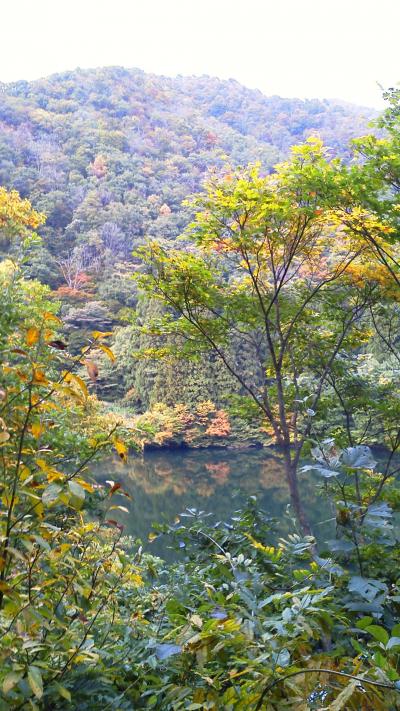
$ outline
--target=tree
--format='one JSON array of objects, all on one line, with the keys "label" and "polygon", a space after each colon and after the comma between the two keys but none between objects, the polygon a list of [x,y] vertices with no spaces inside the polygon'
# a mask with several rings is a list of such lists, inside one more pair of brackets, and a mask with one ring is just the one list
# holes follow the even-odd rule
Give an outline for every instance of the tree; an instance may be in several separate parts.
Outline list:
[{"label": "tree", "polygon": [[[122,527],[107,516],[113,490],[101,494],[88,479],[87,468],[90,462],[113,444],[122,460],[126,460],[127,448],[117,435],[118,423],[115,418],[102,419],[96,400],[90,397],[84,382],[76,373],[76,369],[89,358],[93,348],[100,348],[111,356],[100,332],[92,334],[90,342],[77,357],[72,356],[60,335],[62,325],[56,313],[60,305],[50,298],[50,288],[24,278],[21,264],[7,260],[0,263],[0,354],[0,657],[0,704],[3,709],[38,708],[37,703],[56,709],[61,700],[72,701],[71,676],[76,668],[88,676],[94,668],[102,684],[110,669],[110,660],[105,658],[104,641],[114,635],[121,637],[118,596],[122,585],[126,594],[142,582],[137,570],[121,548]],[[40,223],[41,217],[15,195],[5,194],[2,204],[3,226],[16,240],[20,220],[20,232],[26,241],[31,228]],[[85,508],[93,515],[86,516]]]},{"label": "tree", "polygon": [[362,165],[355,170],[358,175],[357,201],[369,214],[374,216],[379,225],[378,231],[370,222],[354,225],[360,235],[370,244],[378,258],[398,287],[400,286],[399,222],[400,196],[400,90],[391,88],[383,95],[389,106],[375,123],[381,135],[369,134],[353,141],[355,151],[362,159]]},{"label": "tree", "polygon": [[[353,274],[376,257],[373,248],[343,221],[343,188],[351,177],[338,160],[327,161],[326,151],[318,139],[310,139],[305,145],[293,148],[291,160],[278,166],[274,174],[263,177],[257,167],[210,177],[204,193],[194,197],[190,204],[196,212],[195,220],[185,233],[196,245],[185,250],[168,250],[154,242],[141,252],[148,269],[140,279],[141,287],[168,307],[165,317],[153,325],[154,334],[173,334],[181,336],[181,355],[196,356],[205,351],[214,351],[223,365],[240,384],[242,393],[265,420],[277,444],[283,449],[287,476],[294,505],[304,528],[308,528],[301,506],[297,485],[297,466],[305,443],[318,416],[318,405],[341,353],[361,345],[365,339],[365,313],[378,297],[375,283],[358,284]],[[250,348],[262,379],[252,379],[239,368],[238,349],[232,353],[233,337]],[[164,344],[152,354],[171,357],[172,349]]]},{"label": "tree", "polygon": [[31,233],[31,231],[38,228],[45,220],[45,216],[39,213],[33,209],[29,201],[21,199],[17,191],[7,191],[4,187],[0,187],[0,230],[7,235],[8,238],[25,236]]}]

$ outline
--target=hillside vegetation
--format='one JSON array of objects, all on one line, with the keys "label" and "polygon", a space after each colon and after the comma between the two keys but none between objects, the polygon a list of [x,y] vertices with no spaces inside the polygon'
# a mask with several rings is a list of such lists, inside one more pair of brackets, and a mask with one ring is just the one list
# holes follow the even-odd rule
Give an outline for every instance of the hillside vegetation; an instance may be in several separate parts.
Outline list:
[{"label": "hillside vegetation", "polygon": [[[68,72],[33,82],[19,82],[1,86],[0,119],[0,183],[29,198],[35,208],[46,215],[46,223],[39,231],[44,241],[30,252],[30,274],[50,286],[63,304],[63,318],[73,346],[79,349],[91,328],[107,331],[116,327],[115,348],[119,363],[113,368],[102,366],[96,388],[103,398],[122,400],[133,410],[141,413],[161,401],[170,407],[181,401],[192,410],[200,403],[211,401],[222,407],[237,388],[209,356],[198,364],[174,365],[173,374],[167,365],[138,362],[131,354],[147,342],[131,321],[142,323],[154,314],[154,304],[142,300],[138,305],[135,285],[130,276],[139,268],[133,252],[149,239],[162,239],[173,245],[191,218],[190,208],[181,203],[191,193],[199,191],[208,169],[219,170],[228,162],[235,166],[259,161],[265,173],[286,156],[291,145],[317,133],[335,154],[347,156],[349,139],[365,132],[374,111],[328,101],[268,98],[258,91],[247,89],[234,80],[224,81],[208,77],[179,77],[172,79],[116,67]],[[14,248],[4,239],[0,249],[7,253]],[[254,433],[247,432],[243,439],[251,439]]]}]

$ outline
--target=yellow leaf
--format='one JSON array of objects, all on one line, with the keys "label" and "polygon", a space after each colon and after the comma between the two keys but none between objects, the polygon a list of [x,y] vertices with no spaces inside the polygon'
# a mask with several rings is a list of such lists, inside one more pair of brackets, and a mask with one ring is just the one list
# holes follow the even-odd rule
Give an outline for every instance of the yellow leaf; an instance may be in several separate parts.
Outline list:
[{"label": "yellow leaf", "polygon": [[81,378],[75,374],[67,372],[63,374],[64,378],[64,381],[68,383],[72,383],[76,384],[84,395],[86,400],[89,396],[89,393],[86,385],[82,378]]},{"label": "yellow leaf", "polygon": [[20,478],[22,482],[26,480],[31,474],[31,472],[29,468],[24,465],[21,465],[20,472]]},{"label": "yellow leaf", "polygon": [[39,502],[35,504],[34,511],[35,515],[39,518],[43,518],[44,516],[44,507],[42,502]]},{"label": "yellow leaf", "polygon": [[[60,411],[62,408],[58,405],[56,403],[50,402],[43,402],[38,409],[40,409],[40,411],[49,411],[53,410]],[[37,401],[38,402],[39,398]]]},{"label": "yellow leaf", "polygon": [[110,348],[103,344],[98,344],[98,346],[109,358],[113,363],[116,359],[115,355],[114,354]]},{"label": "yellow leaf", "polygon": [[135,573],[133,573],[130,577],[131,582],[140,587],[144,585],[143,578],[142,580],[141,576]]},{"label": "yellow leaf", "polygon": [[64,479],[64,474],[54,469],[52,469],[48,471],[47,475],[47,479],[49,483],[50,483]]},{"label": "yellow leaf", "polygon": [[40,422],[36,422],[31,424],[31,432],[33,436],[37,439],[40,437],[44,430],[43,426]]},{"label": "yellow leaf", "polygon": [[104,338],[108,336],[112,335],[112,332],[107,332],[93,331],[92,333],[92,337],[96,340]]},{"label": "yellow leaf", "polygon": [[128,450],[126,446],[121,440],[115,439],[114,440],[114,446],[118,454],[122,460],[122,461],[126,462],[127,460],[127,454]]},{"label": "yellow leaf", "polygon": [[41,459],[37,458],[39,459],[36,459],[36,463],[42,471],[46,472],[50,470],[51,468],[46,462],[45,460]]},{"label": "yellow leaf", "polygon": [[26,336],[26,342],[28,346],[32,346],[33,345],[39,340],[40,334],[39,330],[35,327],[32,327],[28,329]]},{"label": "yellow leaf", "polygon": [[80,478],[75,478],[75,481],[80,484],[81,487],[90,493],[91,493],[94,491],[94,487],[84,480]]},{"label": "yellow leaf", "polygon": [[45,473],[48,481],[51,482],[59,480],[64,479],[64,474],[58,471],[49,465],[42,459],[36,459],[36,463],[43,473]]},{"label": "yellow leaf", "polygon": [[53,321],[53,322],[58,324],[62,324],[62,321],[54,314],[50,312],[46,312],[43,314],[43,318],[47,321]]}]

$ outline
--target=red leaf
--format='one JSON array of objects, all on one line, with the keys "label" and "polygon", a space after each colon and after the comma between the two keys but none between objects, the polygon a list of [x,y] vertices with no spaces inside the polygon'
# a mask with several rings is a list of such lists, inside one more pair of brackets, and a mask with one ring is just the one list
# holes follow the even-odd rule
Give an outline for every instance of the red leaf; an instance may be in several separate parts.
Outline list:
[{"label": "red leaf", "polygon": [[65,350],[67,347],[67,345],[63,342],[60,340],[56,340],[48,342],[48,345],[53,348],[55,348],[59,350]]},{"label": "red leaf", "polygon": [[119,483],[115,483],[111,488],[109,493],[110,497],[116,491],[121,488],[121,484]]}]

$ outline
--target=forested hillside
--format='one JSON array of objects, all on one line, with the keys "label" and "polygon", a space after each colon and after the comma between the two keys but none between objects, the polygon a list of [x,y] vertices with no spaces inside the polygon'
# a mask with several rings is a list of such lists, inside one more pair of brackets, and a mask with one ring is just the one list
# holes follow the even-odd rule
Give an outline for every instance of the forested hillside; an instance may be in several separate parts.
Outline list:
[{"label": "forested hillside", "polygon": [[[235,387],[215,363],[208,361],[180,367],[140,362],[131,354],[145,344],[132,323],[132,308],[141,324],[156,307],[150,302],[137,303],[136,288],[131,276],[138,268],[138,259],[131,254],[150,237],[173,243],[190,220],[190,211],[181,204],[188,194],[198,191],[208,170],[229,162],[234,166],[258,161],[266,173],[288,154],[289,146],[317,133],[335,154],[347,155],[349,139],[365,132],[374,111],[326,101],[268,98],[258,91],[247,89],[234,80],[224,81],[207,77],[180,77],[173,79],[116,67],[68,72],[30,83],[23,81],[1,86],[0,119],[0,184],[17,190],[22,197],[28,197],[35,209],[46,215],[46,223],[39,231],[44,241],[30,252],[30,274],[51,287],[63,305],[62,311],[72,348],[79,348],[87,331],[117,329],[114,344],[119,363],[113,368],[102,366],[95,388],[103,398],[124,398],[127,405],[140,412],[157,403],[186,403],[191,409],[206,400],[225,406],[227,396]],[[11,246],[5,241],[0,248],[6,253]],[[171,417],[179,420],[180,414],[171,413]]]}]

